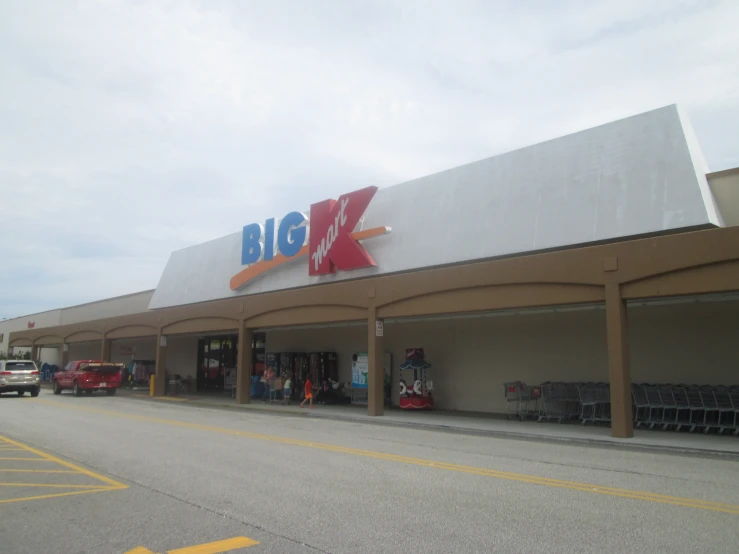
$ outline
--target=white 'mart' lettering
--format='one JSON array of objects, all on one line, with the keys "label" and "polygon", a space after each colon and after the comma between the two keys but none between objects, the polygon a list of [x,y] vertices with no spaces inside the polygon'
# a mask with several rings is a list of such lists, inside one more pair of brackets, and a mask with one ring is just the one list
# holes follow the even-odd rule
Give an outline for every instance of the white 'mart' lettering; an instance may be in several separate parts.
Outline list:
[{"label": "white 'mart' lettering", "polygon": [[339,235],[339,229],[346,225],[347,217],[345,214],[345,210],[349,202],[348,198],[342,200],[333,225],[329,226],[326,237],[322,239],[316,247],[316,251],[312,253],[312,259],[316,270],[328,254],[334,242]]}]

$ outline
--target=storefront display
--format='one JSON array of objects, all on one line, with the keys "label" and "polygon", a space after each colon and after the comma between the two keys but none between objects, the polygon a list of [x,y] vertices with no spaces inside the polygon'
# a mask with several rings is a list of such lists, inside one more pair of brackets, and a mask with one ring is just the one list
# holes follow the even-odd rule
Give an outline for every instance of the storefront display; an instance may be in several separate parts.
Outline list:
[{"label": "storefront display", "polygon": [[367,352],[359,352],[352,355],[352,377],[350,394],[351,404],[358,405],[367,405],[368,401],[368,357]]},{"label": "storefront display", "polygon": [[266,335],[263,333],[256,333],[253,335],[252,346],[252,352],[253,374],[260,377],[264,374],[265,368],[265,357]]},{"label": "storefront display", "polygon": [[[432,367],[425,359],[424,349],[420,348],[406,349],[406,359],[400,366],[400,390],[399,407],[402,409],[431,409],[435,406],[432,394],[433,386],[432,381],[428,379],[428,368]],[[413,380],[409,383],[404,378],[405,372],[413,371]]]},{"label": "storefront display", "polygon": [[[357,352],[352,357],[352,377],[350,395],[352,404],[361,405],[367,405],[368,401],[368,392],[369,360],[367,352]],[[384,377],[383,375],[384,404],[389,406],[391,403],[391,396],[392,354],[388,352],[383,355],[383,361]]]},{"label": "storefront display", "polygon": [[367,352],[358,352],[353,355],[352,368],[352,380],[351,385],[353,389],[366,389],[368,386],[367,380],[368,374],[368,357]]},{"label": "storefront display", "polygon": [[128,387],[148,387],[151,376],[155,374],[155,360],[132,360],[128,365],[126,369],[126,375],[122,378]]}]

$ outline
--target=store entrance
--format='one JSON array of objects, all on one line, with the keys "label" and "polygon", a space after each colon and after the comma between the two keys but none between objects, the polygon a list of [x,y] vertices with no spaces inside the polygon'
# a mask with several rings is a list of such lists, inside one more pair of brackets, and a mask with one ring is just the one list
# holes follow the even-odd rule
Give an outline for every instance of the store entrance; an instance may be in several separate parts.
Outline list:
[{"label": "store entrance", "polygon": [[[339,405],[350,404],[355,395],[352,386],[353,367],[357,353],[364,353],[367,349],[367,325],[363,322],[348,322],[339,324],[327,325],[286,327],[268,330],[266,336],[265,366],[266,374],[253,389],[251,397],[298,404],[305,398],[306,386],[309,377],[312,384],[313,404]],[[290,394],[286,399],[285,384],[290,382]],[[366,384],[364,384],[364,403],[366,403]]]},{"label": "store entrance", "polygon": [[238,338],[235,334],[225,336],[200,337],[198,344],[198,357],[196,387],[198,392],[209,391],[221,391],[233,389],[236,383],[237,359],[237,344]]}]

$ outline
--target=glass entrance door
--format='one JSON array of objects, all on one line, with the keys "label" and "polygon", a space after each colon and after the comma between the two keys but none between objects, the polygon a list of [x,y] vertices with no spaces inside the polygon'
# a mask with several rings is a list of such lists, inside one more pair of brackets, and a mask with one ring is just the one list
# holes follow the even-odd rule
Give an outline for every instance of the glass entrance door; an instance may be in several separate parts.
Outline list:
[{"label": "glass entrance door", "polygon": [[237,350],[237,338],[232,336],[224,337],[204,337],[199,340],[198,350],[197,391],[218,391],[235,386]]}]

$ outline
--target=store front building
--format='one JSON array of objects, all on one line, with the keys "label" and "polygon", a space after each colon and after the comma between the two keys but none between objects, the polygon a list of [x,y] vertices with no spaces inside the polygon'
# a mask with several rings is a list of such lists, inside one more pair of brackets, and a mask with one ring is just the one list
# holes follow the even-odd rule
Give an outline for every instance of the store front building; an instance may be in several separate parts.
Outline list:
[{"label": "store front building", "polygon": [[[173,253],[145,310],[10,332],[12,346],[68,345],[66,353],[116,353],[115,344],[127,340],[147,341],[135,354],[154,361],[156,394],[165,394],[168,375],[188,376],[199,393],[232,393],[239,404],[262,398],[270,380],[291,375],[295,401],[307,374],[318,387],[325,381],[342,384],[341,401],[367,406],[369,415],[381,415],[387,405],[397,406],[418,381],[436,409],[491,413],[505,412],[504,382],[601,382],[610,386],[610,414],[614,436],[627,437],[632,433],[631,381],[644,380],[727,383],[732,377],[728,364],[716,358],[716,350],[733,357],[730,337],[735,325],[733,293],[739,290],[739,227],[728,226],[714,197],[696,144],[683,115],[673,106],[381,190],[370,187],[312,205],[309,214],[294,212],[244,226],[242,232]],[[699,356],[683,354],[690,343],[713,364],[708,372]],[[423,358],[406,365],[408,350]],[[712,302],[678,302],[700,296]],[[693,323],[702,318],[706,324],[698,331]]]}]

